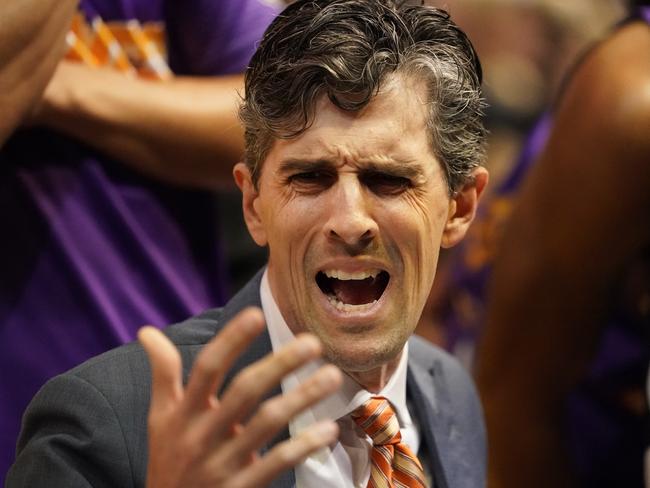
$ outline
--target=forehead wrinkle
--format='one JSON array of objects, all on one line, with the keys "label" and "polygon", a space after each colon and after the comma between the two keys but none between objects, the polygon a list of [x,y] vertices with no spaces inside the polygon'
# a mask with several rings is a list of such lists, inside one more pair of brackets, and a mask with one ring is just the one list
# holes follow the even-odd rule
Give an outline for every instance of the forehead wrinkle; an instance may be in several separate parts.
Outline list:
[{"label": "forehead wrinkle", "polygon": [[378,173],[385,173],[394,176],[406,178],[414,180],[419,180],[425,176],[422,166],[418,162],[400,160],[387,157],[381,157],[376,160],[366,159],[360,161],[356,161],[346,157],[340,161],[336,162],[323,158],[309,159],[311,158],[288,158],[282,161],[278,170],[279,173],[283,174],[308,170],[329,169],[339,168],[348,165],[356,167],[359,172],[367,173],[371,172]]}]

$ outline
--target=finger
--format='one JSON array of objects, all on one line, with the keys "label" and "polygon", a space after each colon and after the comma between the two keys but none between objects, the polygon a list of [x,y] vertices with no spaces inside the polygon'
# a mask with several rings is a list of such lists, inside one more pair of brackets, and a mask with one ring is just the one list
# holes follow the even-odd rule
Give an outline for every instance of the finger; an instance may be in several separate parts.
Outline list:
[{"label": "finger", "polygon": [[239,373],[222,396],[221,403],[218,413],[220,420],[231,424],[241,421],[255,408],[265,394],[279,384],[283,377],[321,355],[321,344],[316,337],[308,334],[302,334],[293,341],[276,352],[249,366]]},{"label": "finger", "polygon": [[248,308],[239,313],[224,327],[220,333],[205,346],[199,354],[194,364],[187,387],[185,396],[186,402],[185,407],[191,412],[202,410],[208,407],[216,392],[222,383],[226,374],[236,359],[264,328],[264,318],[260,308]]},{"label": "finger", "polygon": [[332,421],[324,421],[311,426],[292,439],[282,442],[276,446],[256,462],[237,471],[233,477],[229,486],[236,488],[266,486],[281,473],[296,466],[314,452],[335,442],[339,432],[338,425]]},{"label": "finger", "polygon": [[264,402],[239,435],[231,441],[228,456],[232,456],[227,462],[237,463],[239,459],[251,452],[257,450],[268,442],[282,429],[286,427],[291,419],[304,410],[319,402],[339,389],[342,383],[342,373],[335,365],[327,365],[322,367],[305,382],[298,387],[287,393],[275,397]]},{"label": "finger", "polygon": [[150,326],[144,326],[138,332],[138,338],[148,356],[151,367],[152,374],[151,411],[156,411],[175,404],[183,398],[182,379],[182,365],[180,355],[177,349],[163,333],[154,327]]}]

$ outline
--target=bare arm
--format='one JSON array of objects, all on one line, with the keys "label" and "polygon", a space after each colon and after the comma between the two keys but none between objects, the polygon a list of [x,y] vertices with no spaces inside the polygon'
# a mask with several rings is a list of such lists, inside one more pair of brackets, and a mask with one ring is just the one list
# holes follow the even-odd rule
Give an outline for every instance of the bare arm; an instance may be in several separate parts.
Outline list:
[{"label": "bare arm", "polygon": [[237,118],[238,93],[244,84],[241,75],[206,78],[180,77],[165,81],[151,81],[128,77],[109,69],[96,69],[64,60],[59,66],[34,117],[34,123],[45,125],[79,139],[146,174],[176,184],[212,188],[216,185],[231,182],[232,165],[241,159],[243,148],[243,133]]},{"label": "bare arm", "polygon": [[477,381],[485,408],[489,437],[490,487],[560,487],[573,485],[561,431],[562,404],[570,390],[583,375],[602,331],[608,288],[618,273],[650,238],[647,222],[650,205],[650,138],[650,62],[645,54],[650,48],[650,32],[645,25],[634,24],[622,30],[590,56],[575,75],[557,111],[553,133],[532,174],[528,178],[502,240],[493,275],[487,326],[478,354]]},{"label": "bare arm", "polygon": [[78,0],[27,0],[15,1],[5,0],[0,7],[0,84],[0,109],[2,113],[0,120],[0,147],[39,99],[63,52],[65,36]]}]

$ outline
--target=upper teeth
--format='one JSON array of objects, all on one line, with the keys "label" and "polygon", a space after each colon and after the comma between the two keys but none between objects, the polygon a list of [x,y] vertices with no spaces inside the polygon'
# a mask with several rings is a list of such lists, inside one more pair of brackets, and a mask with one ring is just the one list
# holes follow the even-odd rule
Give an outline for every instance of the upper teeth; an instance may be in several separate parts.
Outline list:
[{"label": "upper teeth", "polygon": [[340,270],[333,269],[322,271],[328,278],[333,278],[341,280],[363,280],[369,278],[374,278],[382,271],[379,269],[373,269],[356,272],[347,272]]}]

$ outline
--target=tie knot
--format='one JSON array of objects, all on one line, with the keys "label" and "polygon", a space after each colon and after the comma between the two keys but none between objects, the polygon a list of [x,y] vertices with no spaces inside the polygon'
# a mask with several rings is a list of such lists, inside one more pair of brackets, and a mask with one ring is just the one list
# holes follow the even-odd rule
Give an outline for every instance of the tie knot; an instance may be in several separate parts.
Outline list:
[{"label": "tie knot", "polygon": [[386,398],[378,396],[371,398],[363,405],[351,413],[351,417],[356,423],[372,440],[374,445],[378,446],[392,444],[397,444],[401,442],[401,437],[398,420],[394,411]]}]

